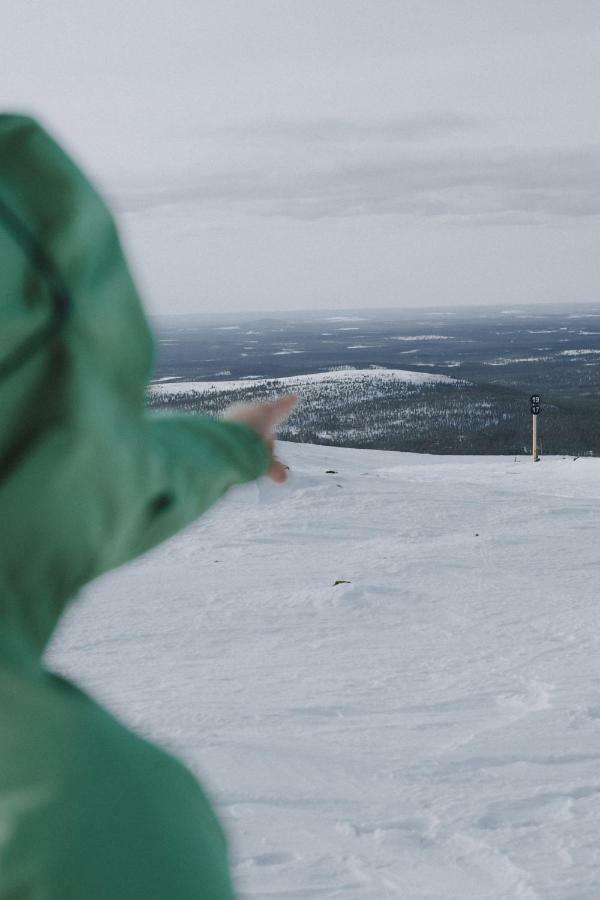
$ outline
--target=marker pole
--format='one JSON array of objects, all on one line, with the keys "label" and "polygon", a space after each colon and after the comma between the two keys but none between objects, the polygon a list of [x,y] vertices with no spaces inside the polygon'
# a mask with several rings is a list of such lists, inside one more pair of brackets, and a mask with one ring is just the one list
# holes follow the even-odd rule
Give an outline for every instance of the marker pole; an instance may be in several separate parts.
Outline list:
[{"label": "marker pole", "polygon": [[531,404],[532,422],[532,459],[534,463],[539,461],[537,442],[537,416],[540,411],[541,397],[536,394],[531,396],[530,400]]}]

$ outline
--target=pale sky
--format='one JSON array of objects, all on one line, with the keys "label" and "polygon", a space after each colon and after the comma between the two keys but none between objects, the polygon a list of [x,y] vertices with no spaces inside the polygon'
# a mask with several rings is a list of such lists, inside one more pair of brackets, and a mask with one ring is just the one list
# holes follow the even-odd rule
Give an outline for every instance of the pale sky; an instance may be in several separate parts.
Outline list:
[{"label": "pale sky", "polygon": [[593,0],[168,0],[0,0],[0,99],[3,109],[35,114],[64,143],[113,202],[138,282],[153,313],[577,302],[600,301],[600,4]]}]

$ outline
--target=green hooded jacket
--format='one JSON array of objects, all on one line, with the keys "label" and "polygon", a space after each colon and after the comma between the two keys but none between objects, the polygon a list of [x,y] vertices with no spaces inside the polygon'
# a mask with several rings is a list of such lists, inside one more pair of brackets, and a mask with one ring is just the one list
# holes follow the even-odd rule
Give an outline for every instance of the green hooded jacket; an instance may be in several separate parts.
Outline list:
[{"label": "green hooded jacket", "polygon": [[201,787],[183,764],[128,730],[82,690],[44,668],[41,655],[66,605],[89,580],[143,553],[193,521],[232,486],[261,476],[268,468],[271,454],[261,437],[246,425],[199,416],[156,416],[144,410],[146,384],[151,373],[153,349],[151,336],[108,208],[75,164],[33,119],[0,115],[0,900],[231,900],[225,837]]}]

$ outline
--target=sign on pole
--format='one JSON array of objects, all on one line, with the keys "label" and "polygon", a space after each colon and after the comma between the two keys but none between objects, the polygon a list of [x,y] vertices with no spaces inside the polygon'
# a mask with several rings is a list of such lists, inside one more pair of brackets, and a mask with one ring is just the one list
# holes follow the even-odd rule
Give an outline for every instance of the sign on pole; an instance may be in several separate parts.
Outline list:
[{"label": "sign on pole", "polygon": [[530,397],[532,420],[532,456],[533,462],[539,461],[539,458],[537,450],[537,416],[539,415],[541,407],[541,399],[539,395],[535,394]]}]

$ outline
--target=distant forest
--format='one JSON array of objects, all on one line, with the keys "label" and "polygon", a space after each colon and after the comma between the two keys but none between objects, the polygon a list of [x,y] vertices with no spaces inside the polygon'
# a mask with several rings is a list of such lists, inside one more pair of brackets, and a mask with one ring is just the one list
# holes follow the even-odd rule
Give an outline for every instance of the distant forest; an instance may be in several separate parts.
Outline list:
[{"label": "distant forest", "polygon": [[[495,383],[474,384],[466,382],[414,384],[368,376],[330,382],[300,382],[294,389],[301,397],[299,408],[281,428],[280,435],[283,440],[360,448],[385,449],[446,454],[523,454],[531,452],[531,418],[528,395],[521,390]],[[538,419],[539,442],[543,453],[566,455],[600,455],[599,414],[590,415],[587,405],[562,397],[555,399],[547,396]],[[275,379],[234,390],[216,390],[203,393],[176,390],[173,384],[168,394],[150,392],[147,403],[154,409],[216,415],[231,403],[272,398],[290,388]]]}]

